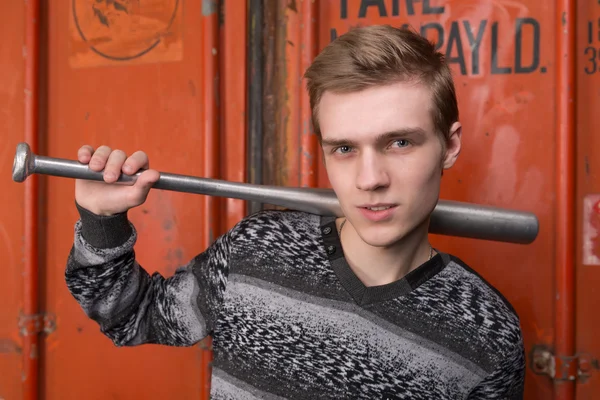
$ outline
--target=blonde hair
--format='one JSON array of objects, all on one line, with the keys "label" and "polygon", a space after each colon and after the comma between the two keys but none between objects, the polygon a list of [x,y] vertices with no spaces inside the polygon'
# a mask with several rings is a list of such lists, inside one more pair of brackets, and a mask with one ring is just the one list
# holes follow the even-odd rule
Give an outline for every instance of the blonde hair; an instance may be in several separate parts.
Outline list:
[{"label": "blonde hair", "polygon": [[374,86],[414,80],[425,85],[431,90],[434,108],[432,117],[436,131],[443,138],[442,142],[445,147],[453,123],[457,121],[459,116],[454,84],[451,71],[442,54],[436,50],[434,44],[412,30],[392,27],[388,25],[375,25],[366,27],[355,28],[331,42],[314,60],[303,76],[307,82],[314,131],[321,141],[321,133],[318,118],[318,106],[324,92],[345,93],[358,91]]}]

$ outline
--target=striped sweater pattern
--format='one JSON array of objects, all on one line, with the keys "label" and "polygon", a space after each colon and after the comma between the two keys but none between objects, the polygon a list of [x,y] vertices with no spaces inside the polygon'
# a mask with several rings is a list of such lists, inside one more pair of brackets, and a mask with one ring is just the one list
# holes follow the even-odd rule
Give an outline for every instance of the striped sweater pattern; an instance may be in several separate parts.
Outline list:
[{"label": "striped sweater pattern", "polygon": [[387,285],[367,287],[353,273],[346,261],[333,218],[292,211],[263,211],[245,218],[171,276],[150,273],[136,261],[134,247],[138,234],[125,214],[100,218],[79,207],[81,217],[75,226],[74,244],[68,258],[65,277],[68,288],[87,316],[98,323],[102,333],[117,346],[152,344],[172,346],[191,346],[209,335],[213,338],[214,357],[211,390],[211,399],[522,399],[525,369],[524,351],[518,316],[504,297],[457,257],[441,252],[400,280]]}]

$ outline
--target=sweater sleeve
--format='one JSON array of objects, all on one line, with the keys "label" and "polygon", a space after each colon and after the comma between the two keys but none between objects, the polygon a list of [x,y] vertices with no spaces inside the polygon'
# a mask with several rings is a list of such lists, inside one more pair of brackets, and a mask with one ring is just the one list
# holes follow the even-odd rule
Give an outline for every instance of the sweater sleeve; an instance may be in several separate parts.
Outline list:
[{"label": "sweater sleeve", "polygon": [[469,400],[486,400],[490,399],[507,400],[519,400],[523,399],[524,393],[525,367],[525,354],[522,339],[519,339],[519,341],[505,357],[503,357],[497,368],[481,381],[471,392],[467,398]]},{"label": "sweater sleeve", "polygon": [[230,239],[231,231],[215,240],[207,249],[176,270],[172,276],[166,277],[157,272],[150,274],[136,261],[134,247],[137,237],[137,232],[125,213],[109,217],[100,217],[78,206],[80,218],[75,225],[74,243],[68,256],[65,277],[68,289],[88,317],[98,323],[101,331],[117,346],[133,346],[152,343],[174,346],[190,346],[205,338],[212,330],[221,307],[229,268]]}]

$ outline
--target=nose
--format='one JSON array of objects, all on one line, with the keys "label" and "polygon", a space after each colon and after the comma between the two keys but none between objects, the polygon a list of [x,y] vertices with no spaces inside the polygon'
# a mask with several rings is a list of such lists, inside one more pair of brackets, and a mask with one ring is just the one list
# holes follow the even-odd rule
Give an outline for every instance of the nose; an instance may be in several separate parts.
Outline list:
[{"label": "nose", "polygon": [[359,190],[368,191],[372,191],[389,186],[390,178],[385,167],[384,163],[377,154],[373,154],[363,153],[363,154],[359,161],[356,182],[356,186]]}]

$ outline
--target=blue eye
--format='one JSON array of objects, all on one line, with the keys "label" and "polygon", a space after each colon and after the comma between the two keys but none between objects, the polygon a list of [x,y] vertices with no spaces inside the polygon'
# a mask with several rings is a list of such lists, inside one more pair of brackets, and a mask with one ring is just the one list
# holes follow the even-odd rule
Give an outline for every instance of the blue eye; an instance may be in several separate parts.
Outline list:
[{"label": "blue eye", "polygon": [[349,146],[341,146],[335,149],[336,152],[342,152],[340,153],[344,154],[351,151],[351,147]]},{"label": "blue eye", "polygon": [[394,141],[395,144],[398,143],[401,145],[398,147],[405,147],[409,145],[409,141],[405,139],[399,139]]}]

